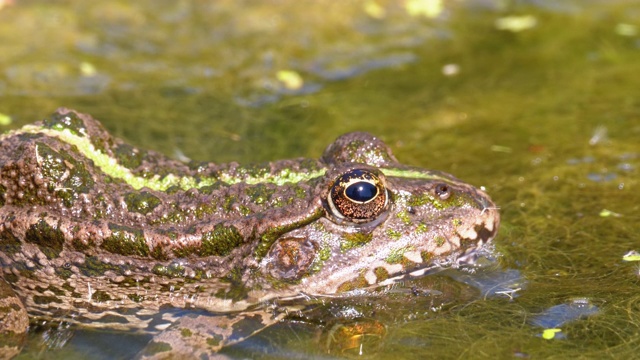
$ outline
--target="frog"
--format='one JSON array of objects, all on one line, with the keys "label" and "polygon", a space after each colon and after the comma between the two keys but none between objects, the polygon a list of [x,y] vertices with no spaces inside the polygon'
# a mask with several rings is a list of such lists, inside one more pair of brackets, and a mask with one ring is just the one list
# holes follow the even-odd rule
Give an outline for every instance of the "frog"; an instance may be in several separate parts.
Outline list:
[{"label": "frog", "polygon": [[[46,119],[0,135],[0,304],[8,303],[0,311],[0,333],[21,336],[34,319],[65,319],[81,326],[141,331],[155,334],[148,347],[139,354],[139,358],[160,358],[168,354],[213,354],[283,319],[287,315],[277,305],[309,297],[344,297],[442,269],[473,263],[479,251],[492,242],[501,223],[498,209],[486,192],[443,172],[401,164],[381,139],[365,132],[350,132],[335,139],[318,159],[298,158],[245,165],[176,160],[154,151],[137,148],[110,134],[100,122],[87,114],[61,107]],[[169,310],[193,309],[196,315],[182,317]],[[5,355],[19,352],[19,344],[5,344]]]}]

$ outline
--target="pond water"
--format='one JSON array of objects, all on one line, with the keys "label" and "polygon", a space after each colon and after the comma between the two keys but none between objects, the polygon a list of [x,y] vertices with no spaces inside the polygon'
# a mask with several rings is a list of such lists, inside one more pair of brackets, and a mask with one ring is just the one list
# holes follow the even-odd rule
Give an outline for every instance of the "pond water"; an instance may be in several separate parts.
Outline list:
[{"label": "pond water", "polygon": [[[318,309],[318,315],[284,321],[242,344],[225,350],[230,357],[264,358],[357,357],[357,349],[340,347],[328,334],[336,334],[344,324],[324,321],[330,314],[354,309],[386,326],[386,335],[366,341],[362,356],[377,358],[633,358],[640,346],[640,265],[624,254],[640,248],[640,97],[636,94],[640,69],[640,4],[636,1],[572,1],[428,0],[340,2],[259,1],[108,1],[0,1],[0,127],[5,131],[43,118],[61,105],[94,115],[114,134],[139,147],[154,149],[181,159],[252,162],[303,156],[316,158],[339,134],[356,130],[370,131],[390,144],[400,162],[449,172],[474,185],[484,186],[501,209],[502,227],[495,242],[498,260],[473,274],[462,271],[432,276],[399,286],[398,290],[365,299],[350,299]],[[20,358],[128,358],[144,345],[149,336],[90,330],[35,328]]]}]

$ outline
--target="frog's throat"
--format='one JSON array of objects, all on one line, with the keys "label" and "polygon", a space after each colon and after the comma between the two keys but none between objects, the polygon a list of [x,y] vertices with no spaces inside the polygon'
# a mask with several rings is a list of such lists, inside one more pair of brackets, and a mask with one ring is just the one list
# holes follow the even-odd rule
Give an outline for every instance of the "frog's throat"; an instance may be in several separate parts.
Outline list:
[{"label": "frog's throat", "polygon": [[[105,154],[95,147],[88,137],[76,135],[69,129],[46,128],[38,125],[25,125],[21,129],[9,132],[1,137],[25,133],[32,134],[41,134],[56,138],[68,144],[75,146],[82,155],[89,159],[108,176],[123,181],[135,189],[147,188],[158,191],[165,191],[174,185],[184,190],[200,188],[222,182],[230,185],[242,182],[249,184],[271,183],[278,185],[308,181],[322,176],[326,173],[326,169],[320,169],[301,172],[295,172],[286,169],[276,173],[266,174],[259,176],[251,176],[235,177],[231,174],[224,172],[220,172],[217,178],[205,177],[178,176],[173,174],[169,174],[164,176],[156,175],[150,178],[146,178],[134,175],[130,169],[119,164],[116,159]],[[386,177],[394,177],[420,179],[451,181],[434,173],[427,173],[416,170],[391,168],[379,168]]]}]

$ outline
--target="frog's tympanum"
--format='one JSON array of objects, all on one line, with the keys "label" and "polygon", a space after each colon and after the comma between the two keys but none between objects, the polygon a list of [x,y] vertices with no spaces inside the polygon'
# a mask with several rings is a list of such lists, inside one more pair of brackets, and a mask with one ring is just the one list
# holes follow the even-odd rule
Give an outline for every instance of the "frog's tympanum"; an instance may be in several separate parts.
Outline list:
[{"label": "frog's tympanum", "polygon": [[155,315],[172,308],[195,308],[218,316],[185,317],[154,339],[155,355],[181,346],[169,330],[178,326],[189,329],[189,341],[201,341],[209,352],[244,338],[253,332],[234,333],[246,321],[254,331],[277,320],[280,315],[264,306],[270,301],[301,296],[343,296],[408,277],[421,275],[431,269],[471,261],[476,250],[495,236],[499,222],[499,214],[487,194],[445,173],[401,165],[382,141],[366,133],[348,133],[329,146],[320,159],[283,160],[248,166],[174,161],[154,152],[140,150],[113,137],[92,117],[62,108],[46,120],[0,136],[0,262],[3,268],[0,289],[0,331],[16,334],[27,330],[26,312],[32,319],[63,318],[88,325],[156,331],[163,323]]}]

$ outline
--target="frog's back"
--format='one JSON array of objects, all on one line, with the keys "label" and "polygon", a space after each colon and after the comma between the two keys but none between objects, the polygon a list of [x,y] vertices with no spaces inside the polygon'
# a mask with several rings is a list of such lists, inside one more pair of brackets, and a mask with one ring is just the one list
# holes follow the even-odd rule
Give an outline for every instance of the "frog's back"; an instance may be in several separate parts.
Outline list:
[{"label": "frog's back", "polygon": [[[241,180],[255,175],[236,164],[185,164],[151,151],[139,150],[113,137],[94,118],[65,109],[60,109],[47,120],[1,136],[0,142],[0,258],[4,277],[14,288],[32,314],[51,316],[77,312],[76,320],[87,322],[110,316],[120,317],[123,328],[132,326],[132,320],[125,315],[131,309],[142,309],[151,314],[163,306],[194,306],[219,311],[239,310],[268,296],[276,296],[278,291],[259,291],[247,297],[248,270],[258,265],[254,255],[258,234],[278,224],[274,219],[294,220],[310,210],[307,196],[290,196],[292,188],[280,186],[272,182],[251,184]],[[303,166],[318,167],[314,162],[296,161],[292,164],[278,162],[260,165],[256,173]],[[308,194],[314,184],[300,183],[295,186],[298,194]],[[287,201],[286,206],[277,201]]]}]

